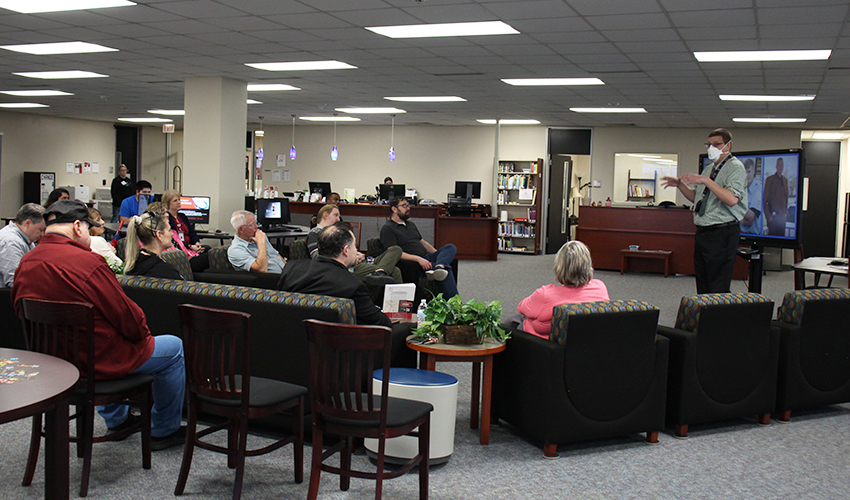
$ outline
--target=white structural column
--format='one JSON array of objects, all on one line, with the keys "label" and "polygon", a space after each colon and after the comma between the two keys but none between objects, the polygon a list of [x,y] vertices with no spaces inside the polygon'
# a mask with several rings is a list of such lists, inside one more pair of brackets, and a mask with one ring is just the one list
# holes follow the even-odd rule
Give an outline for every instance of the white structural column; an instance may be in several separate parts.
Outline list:
[{"label": "white structural column", "polygon": [[230,232],[230,216],[232,212],[244,207],[245,163],[245,146],[247,115],[247,82],[219,77],[188,78],[185,82],[184,107],[184,138],[183,195],[211,196],[211,215],[210,226]]}]

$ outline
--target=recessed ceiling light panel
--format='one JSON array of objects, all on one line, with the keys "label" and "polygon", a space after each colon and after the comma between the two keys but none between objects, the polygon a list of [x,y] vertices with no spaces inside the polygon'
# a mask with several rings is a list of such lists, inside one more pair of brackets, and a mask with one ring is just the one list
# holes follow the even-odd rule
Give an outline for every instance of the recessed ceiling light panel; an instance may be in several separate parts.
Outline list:
[{"label": "recessed ceiling light panel", "polygon": [[137,5],[133,2],[124,0],[0,0],[0,8],[6,9],[25,14],[51,12],[82,10],[117,7],[130,6]]},{"label": "recessed ceiling light panel", "polygon": [[56,90],[20,90],[16,91],[0,91],[0,93],[8,95],[24,97],[41,97],[54,96],[73,95],[75,94]]},{"label": "recessed ceiling light panel", "polygon": [[156,109],[148,110],[148,113],[155,114],[170,116],[185,116],[185,110],[172,110]]},{"label": "recessed ceiling light panel", "polygon": [[[535,125],[541,123],[537,120],[529,119],[502,119],[497,122],[501,125]],[[477,122],[484,124],[496,124],[497,120],[493,119],[478,119]]]},{"label": "recessed ceiling light panel", "polygon": [[456,96],[409,96],[407,97],[383,97],[387,100],[399,102],[465,102],[466,99]]},{"label": "recessed ceiling light panel", "polygon": [[42,43],[36,44],[6,45],[0,46],[3,49],[17,52],[38,55],[49,55],[72,54],[88,53],[113,52],[119,50],[96,44],[78,41],[73,42]]},{"label": "recessed ceiling light panel", "polygon": [[519,34],[520,32],[502,21],[490,21],[486,22],[473,22],[451,23],[406,25],[374,27],[365,28],[377,34],[392,38],[420,38],[443,37]]},{"label": "recessed ceiling light panel", "polygon": [[344,116],[346,117],[330,116],[323,116],[309,117],[303,116],[298,118],[305,121],[328,122],[354,122],[361,121],[361,118],[352,117]]},{"label": "recessed ceiling light panel", "polygon": [[50,106],[42,104],[36,103],[0,103],[0,108],[33,108],[48,107]]},{"label": "recessed ceiling light panel", "polygon": [[139,117],[137,118],[118,118],[117,120],[122,122],[141,123],[167,123],[174,121],[170,119],[160,118],[155,118]]},{"label": "recessed ceiling light panel", "polygon": [[817,139],[838,140],[846,138],[846,134],[842,132],[815,132],[811,135],[813,139]]},{"label": "recessed ceiling light panel", "polygon": [[779,95],[719,95],[719,99],[726,101],[736,101],[759,102],[783,102],[806,101],[810,101],[815,99],[815,95],[785,95],[787,96]]},{"label": "recessed ceiling light panel", "polygon": [[806,122],[807,118],[733,118],[733,122],[744,123],[801,123]]},{"label": "recessed ceiling light panel", "polygon": [[308,61],[286,62],[258,63],[245,63],[246,66],[268,71],[300,71],[323,70],[354,69],[357,67],[340,61],[332,60],[325,61]]},{"label": "recessed ceiling light panel", "polygon": [[279,91],[288,91],[301,90],[300,88],[289,85],[283,84],[247,84],[247,91],[252,92]]},{"label": "recessed ceiling light panel", "polygon": [[568,108],[572,111],[578,113],[648,113],[644,108],[640,108],[600,107],[595,108],[592,107],[588,108]]},{"label": "recessed ceiling light panel", "polygon": [[699,62],[753,62],[786,61],[825,60],[829,58],[831,54],[831,50],[778,50],[776,51],[731,51],[709,52],[694,52],[694,55]]},{"label": "recessed ceiling light panel", "polygon": [[16,75],[30,78],[45,79],[71,79],[94,78],[99,78],[108,77],[108,75],[100,74],[87,71],[71,70],[69,71],[55,71],[33,72],[26,72],[12,73]]},{"label": "recessed ceiling light panel", "polygon": [[502,79],[503,82],[510,85],[519,86],[571,86],[594,85],[604,85],[603,81],[597,78],[529,78],[525,79]]},{"label": "recessed ceiling light panel", "polygon": [[264,104],[260,101],[259,101],[251,99],[247,99],[246,103],[249,105],[258,104]]},{"label": "recessed ceiling light panel", "polygon": [[397,114],[406,113],[406,111],[398,108],[390,107],[352,107],[350,108],[335,108],[335,111],[353,114]]}]

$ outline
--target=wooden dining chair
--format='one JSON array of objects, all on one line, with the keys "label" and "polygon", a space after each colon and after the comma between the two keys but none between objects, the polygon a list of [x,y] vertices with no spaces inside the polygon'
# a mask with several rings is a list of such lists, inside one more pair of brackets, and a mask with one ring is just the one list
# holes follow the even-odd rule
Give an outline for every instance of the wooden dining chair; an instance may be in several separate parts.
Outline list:
[{"label": "wooden dining chair", "polygon": [[[132,374],[120,379],[95,381],[94,363],[90,361],[95,359],[93,308],[92,304],[76,302],[60,302],[23,298],[18,302],[28,350],[34,351],[62,358],[76,365],[82,375],[75,392],[71,397],[70,404],[75,406],[76,436],[69,439],[77,444],[77,456],[83,458],[83,466],[80,490],[81,498],[87,495],[91,468],[93,443],[122,440],[140,429],[142,434],[143,469],[151,469],[151,411],[153,374]],[[139,407],[141,412],[141,421],[120,431],[100,436],[93,436],[95,406],[124,403]],[[38,457],[42,430],[42,414],[33,417],[30,450],[22,486],[29,486],[32,482]]]},{"label": "wooden dining chair", "polygon": [[[390,380],[391,331],[388,327],[349,325],[305,319],[309,345],[313,433],[312,458],[308,499],[317,499],[321,471],[340,475],[340,490],[349,490],[351,476],[376,480],[376,500],[382,496],[382,481],[403,475],[419,465],[419,492],[421,500],[428,498],[430,415],[433,408],[430,403],[388,397],[389,383],[384,383],[380,394],[374,394],[371,380],[377,361],[381,361],[385,380]],[[418,454],[393,472],[384,471],[386,439],[404,435],[418,436]],[[375,472],[351,469],[352,438],[378,438],[377,468]],[[323,452],[323,437],[325,433],[341,436],[341,441]],[[340,467],[329,465],[324,461],[340,451]]]},{"label": "wooden dining chair", "polygon": [[[228,455],[228,467],[237,469],[232,496],[234,500],[240,499],[243,481],[245,457],[266,454],[290,443],[294,443],[295,483],[303,483],[303,423],[307,388],[280,381],[251,376],[250,351],[250,315],[240,312],[206,308],[187,304],[178,305],[185,350],[187,376],[188,412],[187,438],[175,495],[182,495],[186,484],[195,446]],[[260,449],[247,450],[248,421],[293,409],[293,433]],[[226,418],[225,422],[197,431],[197,423],[199,412]],[[204,437],[224,429],[229,433],[226,448],[200,439]]]},{"label": "wooden dining chair", "polygon": [[348,222],[347,220],[346,224],[347,223],[350,227],[355,236],[355,248],[360,250],[362,223],[360,222]]}]

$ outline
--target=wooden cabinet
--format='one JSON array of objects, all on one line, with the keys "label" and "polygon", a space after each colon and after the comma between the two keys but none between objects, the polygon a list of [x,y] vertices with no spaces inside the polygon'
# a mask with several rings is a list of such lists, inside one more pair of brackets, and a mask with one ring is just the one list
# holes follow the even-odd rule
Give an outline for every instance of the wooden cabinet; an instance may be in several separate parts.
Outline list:
[{"label": "wooden cabinet", "polygon": [[541,213],[542,183],[541,179],[543,160],[539,159],[532,161],[499,160],[497,176],[497,211],[496,215],[499,219],[498,249],[502,252],[540,254],[541,226],[539,217]]}]

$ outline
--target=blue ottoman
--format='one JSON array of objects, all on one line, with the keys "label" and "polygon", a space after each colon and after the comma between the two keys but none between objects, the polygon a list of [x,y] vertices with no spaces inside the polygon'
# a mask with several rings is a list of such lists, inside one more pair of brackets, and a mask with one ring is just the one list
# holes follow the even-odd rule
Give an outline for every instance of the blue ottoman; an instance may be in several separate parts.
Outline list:
[{"label": "blue ottoman", "polygon": [[[447,462],[453,452],[457,401],[458,381],[454,376],[440,372],[407,368],[390,368],[389,393],[391,397],[427,402],[434,406],[430,422],[429,464],[433,465]],[[401,436],[386,440],[385,459],[388,463],[401,463],[415,456],[418,452],[418,439],[411,436]],[[379,395],[384,376],[383,369],[378,369],[373,373],[373,390]],[[378,439],[365,439],[365,447],[368,455],[374,458],[377,454],[378,446]]]}]

